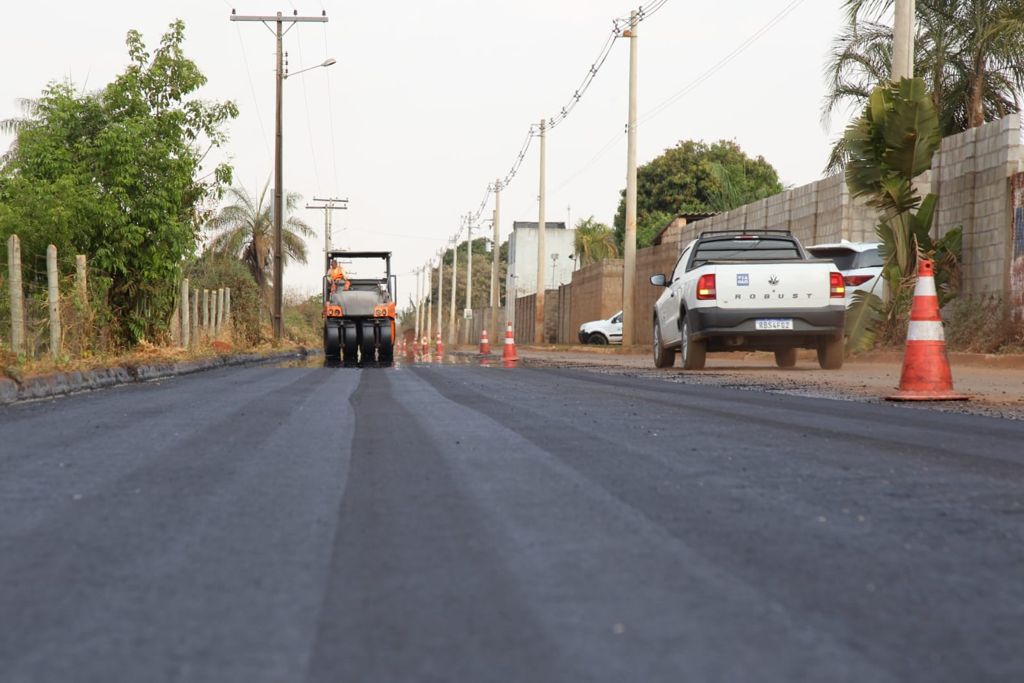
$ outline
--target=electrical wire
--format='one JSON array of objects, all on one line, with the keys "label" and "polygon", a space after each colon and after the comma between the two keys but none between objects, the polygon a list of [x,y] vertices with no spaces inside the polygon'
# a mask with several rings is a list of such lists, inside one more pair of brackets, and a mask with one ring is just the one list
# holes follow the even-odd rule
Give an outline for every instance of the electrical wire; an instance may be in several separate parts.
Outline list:
[{"label": "electrical wire", "polygon": [[[684,87],[677,91],[657,105],[639,116],[637,122],[638,127],[654,118],[680,99],[701,85],[745,51],[760,38],[791,14],[805,0],[791,0],[783,9],[743,41],[733,50]],[[567,186],[604,156],[615,144],[627,134],[623,131],[615,134],[591,159],[551,190],[554,192]],[[667,0],[660,0],[644,11],[647,18],[663,7]]]},{"label": "electrical wire", "polygon": [[[328,102],[328,112],[329,130],[331,145],[331,155],[334,185],[334,194],[338,194],[339,180],[337,162],[337,149],[334,122],[334,111],[330,72],[326,74]],[[322,24],[323,29],[324,45],[324,58],[328,59],[329,44],[327,30],[327,21]]]},{"label": "electrical wire", "polygon": [[[305,111],[307,123],[307,130],[311,153],[314,176],[316,184],[317,196],[323,196],[321,193],[322,186],[320,180],[319,168],[313,134],[313,130],[310,112],[311,108],[309,104],[308,91],[306,84],[306,79],[300,79],[305,105]],[[296,36],[300,64],[305,64],[300,31]]]},{"label": "electrical wire", "polygon": [[733,50],[694,80],[654,107],[640,116],[637,122],[638,126],[649,121],[713,76],[737,57],[764,35],[781,22],[799,6],[803,4],[804,0],[791,0],[782,10],[761,27],[742,42]]}]

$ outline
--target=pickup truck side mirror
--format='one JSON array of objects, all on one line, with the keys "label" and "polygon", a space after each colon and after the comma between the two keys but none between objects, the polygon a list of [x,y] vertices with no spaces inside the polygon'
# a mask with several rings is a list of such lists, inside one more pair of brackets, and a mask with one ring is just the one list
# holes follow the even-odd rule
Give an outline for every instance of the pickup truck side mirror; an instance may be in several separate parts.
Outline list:
[{"label": "pickup truck side mirror", "polygon": [[650,277],[650,284],[657,286],[662,287],[666,286],[666,278],[664,274],[655,274]]}]

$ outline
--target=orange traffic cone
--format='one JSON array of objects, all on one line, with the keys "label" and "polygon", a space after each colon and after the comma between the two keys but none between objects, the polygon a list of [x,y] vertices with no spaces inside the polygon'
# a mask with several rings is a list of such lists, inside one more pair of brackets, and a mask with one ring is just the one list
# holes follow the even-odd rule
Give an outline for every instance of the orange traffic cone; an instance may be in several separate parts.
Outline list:
[{"label": "orange traffic cone", "polygon": [[486,328],[482,330],[479,349],[479,353],[482,355],[488,355],[491,353],[489,340],[488,335]]},{"label": "orange traffic cone", "polygon": [[503,361],[508,362],[513,362],[518,361],[515,345],[512,323],[508,321],[507,325],[503,353]]},{"label": "orange traffic cone", "polygon": [[896,401],[953,400],[967,400],[968,396],[953,392],[952,377],[947,355],[934,280],[934,270],[932,260],[921,260],[919,264],[918,279],[915,287],[903,366],[898,393],[885,398]]},{"label": "orange traffic cone", "polygon": [[444,348],[442,340],[441,333],[438,333],[436,343],[436,352],[439,357],[443,356],[444,352]]}]

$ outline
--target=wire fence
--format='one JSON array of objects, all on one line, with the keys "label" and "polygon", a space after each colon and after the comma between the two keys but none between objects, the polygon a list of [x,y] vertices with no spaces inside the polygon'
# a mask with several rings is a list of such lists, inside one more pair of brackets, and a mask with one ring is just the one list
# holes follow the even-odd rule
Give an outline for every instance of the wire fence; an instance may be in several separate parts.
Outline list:
[{"label": "wire fence", "polygon": [[[109,305],[109,294],[113,279],[109,274],[92,266],[85,255],[57,253],[55,247],[49,256],[22,253],[16,235],[6,242],[6,256],[0,265],[0,353],[36,360],[48,356],[58,359],[78,359],[124,351],[124,343],[116,330],[119,323],[117,312]],[[187,279],[174,285],[175,304],[173,313],[164,322],[172,345],[191,348],[219,341],[229,341],[233,336],[234,318],[231,314],[231,287],[202,288],[189,286]]]}]

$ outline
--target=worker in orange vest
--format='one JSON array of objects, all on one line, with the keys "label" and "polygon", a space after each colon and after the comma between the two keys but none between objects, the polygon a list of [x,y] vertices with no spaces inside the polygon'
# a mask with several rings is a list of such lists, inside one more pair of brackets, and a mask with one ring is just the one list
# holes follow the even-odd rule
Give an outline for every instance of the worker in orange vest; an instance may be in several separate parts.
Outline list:
[{"label": "worker in orange vest", "polygon": [[339,259],[334,259],[332,265],[328,272],[328,278],[331,285],[331,293],[335,292],[339,283],[343,283],[343,290],[348,291],[350,287],[350,283],[344,270],[341,265]]}]

